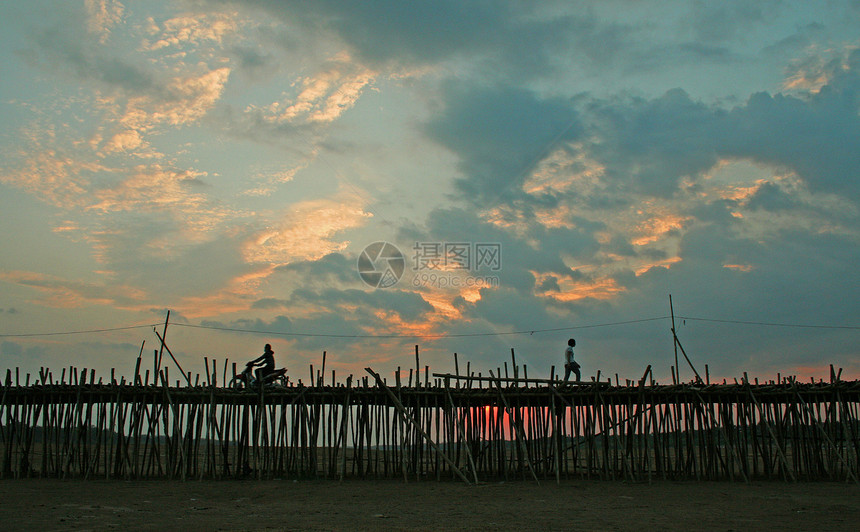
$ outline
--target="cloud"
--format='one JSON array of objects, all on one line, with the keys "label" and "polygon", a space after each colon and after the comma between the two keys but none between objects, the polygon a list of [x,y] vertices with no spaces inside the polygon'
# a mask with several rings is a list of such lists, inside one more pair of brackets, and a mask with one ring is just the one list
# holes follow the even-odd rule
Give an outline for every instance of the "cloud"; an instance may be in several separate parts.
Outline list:
[{"label": "cloud", "polygon": [[[739,157],[749,157],[757,161],[790,168],[798,174],[813,191],[836,193],[848,197],[858,197],[858,181],[855,171],[860,165],[860,154],[857,149],[860,132],[860,119],[858,115],[860,100],[860,77],[856,71],[858,64],[855,69],[838,77],[815,94],[805,99],[790,96],[759,93],[752,96],[745,106],[734,109],[730,116],[736,127],[730,138],[726,138],[726,150]],[[860,61],[860,52],[852,54]]]},{"label": "cloud", "polygon": [[[63,220],[54,231],[74,241],[89,244],[93,258],[107,267],[101,271],[108,279],[121,278],[130,283],[141,283],[136,290],[149,292],[157,286],[172,283],[143,272],[142,265],[158,263],[175,271],[184,271],[183,257],[203,256],[208,242],[221,237],[226,226],[246,218],[247,213],[226,206],[210,197],[204,180],[209,174],[189,166],[182,167],[181,158],[172,153],[169,159],[153,148],[152,140],[168,131],[177,130],[201,119],[219,99],[229,76],[229,68],[221,67],[210,70],[204,69],[173,77],[156,90],[143,83],[129,91],[115,89],[97,92],[91,100],[59,99],[36,112],[36,119],[25,130],[24,142],[15,160],[11,158],[0,177],[2,182],[28,192],[56,209]],[[89,116],[80,126],[76,120],[54,123],[55,116],[75,116]],[[228,265],[227,270],[234,267],[231,261],[220,259],[212,263]],[[223,273],[219,267],[209,267],[214,277]],[[87,301],[87,297],[68,296],[69,301]],[[82,47],[77,57],[89,61]],[[188,251],[196,245],[202,245],[198,253]]]},{"label": "cloud", "polygon": [[[700,186],[710,171],[727,160],[751,160],[779,171],[790,169],[815,193],[835,193],[847,198],[857,197],[857,182],[852,173],[860,165],[859,150],[851,149],[860,137],[858,113],[859,84],[855,68],[833,72],[831,81],[817,92],[801,96],[757,93],[731,110],[693,100],[684,90],[672,89],[656,99],[630,98],[580,98],[575,102],[563,102],[513,90],[461,86],[443,93],[444,108],[427,125],[428,136],[457,153],[463,175],[456,184],[466,199],[485,206],[487,201],[507,205],[525,188],[529,198],[521,199],[536,209],[565,209],[565,200],[588,194],[593,207],[603,201],[628,202],[640,197],[667,200],[680,193]],[[563,226],[564,220],[550,217],[545,222]],[[850,58],[860,57],[860,52],[851,52]]]},{"label": "cloud", "polygon": [[[193,286],[183,283],[178,287],[171,306],[180,310],[190,319],[205,318],[248,311],[259,297],[261,290],[271,272],[271,268],[263,267],[252,269],[243,264],[229,263],[212,273],[203,272],[207,275],[200,275]],[[173,268],[181,275],[180,280],[189,274],[189,270],[200,270],[199,264],[188,265],[188,260]]]},{"label": "cloud", "polygon": [[315,259],[299,260],[274,267],[273,276],[283,275],[292,278],[296,286],[313,287],[319,288],[326,287],[357,287],[361,285],[357,270],[356,260],[349,258],[342,253],[334,252]]},{"label": "cloud", "polygon": [[597,161],[604,169],[604,178],[613,192],[623,187],[648,196],[669,197],[677,191],[682,177],[695,176],[717,164],[719,155],[713,133],[721,134],[724,128],[722,111],[710,109],[702,103],[693,101],[683,90],[674,89],[651,101],[635,99],[626,102],[616,101],[594,102],[588,105],[588,122],[591,139],[584,149],[587,155]]},{"label": "cloud", "polygon": [[252,303],[251,308],[254,309],[277,309],[286,308],[289,302],[286,300],[281,300],[274,298],[262,298]]},{"label": "cloud", "polygon": [[[169,294],[172,307],[180,310],[190,318],[214,316],[253,309],[264,310],[286,305],[291,309],[294,303],[265,294],[288,294],[301,287],[339,286],[361,284],[353,264],[347,266],[342,255],[334,252],[348,246],[348,241],[337,239],[343,232],[360,227],[368,216],[359,206],[349,207],[350,196],[344,195],[336,199],[312,200],[297,203],[277,220],[278,213],[255,213],[246,224],[235,225],[235,220],[223,227],[212,228],[195,240],[181,239],[180,229],[163,228],[164,237],[142,242],[143,234],[119,247],[117,235],[110,236],[111,263],[125,272],[126,277]],[[115,256],[115,252],[124,249],[134,249],[127,257]],[[268,220],[273,222],[269,228],[261,230],[258,226]],[[141,247],[147,252],[140,256]],[[185,229],[187,222],[178,226]]]},{"label": "cloud", "polygon": [[257,110],[253,107],[246,112],[260,112],[262,120],[272,123],[279,123],[283,122],[312,124],[333,122],[354,105],[363,92],[374,80],[377,74],[353,62],[347,54],[340,54],[329,62],[322,71],[312,76],[299,78],[293,85],[298,89],[294,98],[283,102],[274,102],[265,109]]},{"label": "cloud", "polygon": [[193,185],[206,174],[187,170],[183,171],[163,167],[156,165],[141,165],[133,168],[130,176],[114,186],[95,191],[94,203],[86,208],[107,213],[122,211],[158,211],[176,208],[194,211],[201,208],[206,201],[205,195],[193,192]]},{"label": "cloud", "polygon": [[85,10],[81,10],[79,5],[69,4],[44,10],[46,14],[36,25],[29,21],[22,21],[26,25],[33,25],[27,35],[28,41],[21,53],[32,63],[55,75],[69,76],[76,82],[103,89],[116,88],[134,94],[156,89],[159,85],[153,72],[146,66],[139,65],[134,57],[123,57],[117,53],[111,53],[106,46],[113,28],[117,27],[123,19],[124,10],[120,4],[112,2],[100,3],[88,2]]},{"label": "cloud", "polygon": [[277,265],[297,261],[318,259],[336,251],[344,250],[348,242],[342,240],[338,241],[335,237],[346,230],[362,226],[371,215],[362,208],[361,201],[341,194],[341,197],[307,201],[296,203],[277,225],[258,233],[244,244],[243,254],[247,262]]},{"label": "cloud", "polygon": [[[87,13],[72,9],[65,11],[52,9],[45,20],[31,32],[32,46],[27,53],[34,63],[54,74],[65,74],[73,77],[71,81],[91,89],[94,95],[85,114],[101,113],[103,125],[93,138],[105,154],[121,152],[142,153],[152,146],[147,136],[159,132],[156,128],[173,127],[190,124],[205,115],[220,98],[231,71],[223,62],[219,53],[207,54],[200,46],[202,40],[210,40],[220,45],[227,35],[236,34],[237,28],[228,14],[204,14],[168,20],[164,30],[157,28],[152,20],[150,32],[170,34],[162,42],[176,46],[183,43],[195,48],[196,54],[177,54],[173,56],[147,57],[120,44],[109,42],[110,28],[125,24],[123,7],[120,3],[87,1]],[[81,32],[88,25],[69,22],[80,18],[89,21],[90,34]],[[96,41],[90,33],[100,35]]]},{"label": "cloud", "polygon": [[77,160],[60,149],[45,149],[38,145],[43,139],[32,139],[36,142],[30,142],[34,153],[26,154],[26,158],[18,168],[6,168],[0,176],[2,183],[16,187],[32,195],[53,206],[79,208],[88,204],[87,191],[89,184],[88,176],[93,172],[100,172],[104,168],[100,163]]},{"label": "cloud", "polygon": [[[764,241],[748,239],[738,232],[724,233],[712,227],[702,227],[686,233],[682,246],[684,261],[673,269],[673,286],[684,294],[684,305],[701,316],[754,321],[830,325],[844,325],[857,315],[855,284],[842,282],[846,270],[857,258],[856,235],[824,235],[802,230],[788,230]],[[745,363],[752,364],[757,356],[767,357],[775,370],[801,360],[815,358],[815,348],[806,344],[825,334],[825,330],[780,328],[763,329],[759,327],[735,328],[730,335],[724,335],[717,326],[709,329],[699,324],[694,347],[715,365],[730,364],[729,374],[741,372]],[[828,342],[828,351],[834,358],[841,358],[837,353],[847,352],[850,337],[837,335]],[[747,352],[750,359],[733,359],[720,362],[713,354],[740,348]],[[784,349],[776,351],[770,340],[779,337]],[[712,290],[700,285],[701,278],[707,278]],[[777,352],[793,359],[780,361]],[[749,265],[749,268],[731,268],[733,264]]]},{"label": "cloud", "polygon": [[74,158],[81,153],[65,153],[54,147],[47,147],[34,152],[19,171],[4,173],[0,180],[30,193],[59,210],[64,221],[55,227],[55,232],[77,241],[89,242],[96,260],[114,265],[133,262],[151,254],[166,258],[188,244],[204,242],[212,238],[226,222],[242,218],[243,214],[229,209],[212,201],[199,186],[204,173],[155,164],[124,167],[116,167]]},{"label": "cloud", "polygon": [[547,229],[539,225],[529,224],[521,231],[511,231],[492,222],[469,210],[460,208],[442,208],[432,211],[426,222],[426,228],[404,228],[398,236],[398,241],[409,242],[458,242],[499,244],[501,251],[501,268],[498,272],[479,271],[475,274],[499,275],[501,286],[530,292],[534,287],[535,279],[531,271],[564,275],[570,272],[562,257],[589,257],[596,249],[596,242],[586,233],[576,230]]},{"label": "cloud", "polygon": [[[136,153],[149,144],[143,140],[144,135],[156,132],[158,128],[184,126],[196,122],[206,115],[220,98],[230,74],[229,67],[221,67],[194,75],[173,78],[166,82],[165,88],[155,96],[147,95],[132,97],[125,100],[107,97],[101,104],[117,109],[118,119],[107,121],[108,126],[104,128],[107,140],[103,144],[101,149],[105,155],[122,151]],[[117,131],[110,135],[111,130]]]},{"label": "cloud", "polygon": [[[398,314],[401,319],[408,321],[415,321],[426,317],[427,313],[432,312],[433,307],[424,300],[419,294],[398,290],[364,290],[350,289],[342,290],[329,288],[317,292],[304,289],[299,289],[293,292],[291,301],[317,305],[329,305],[333,308],[339,308],[352,312],[356,312],[373,316],[380,317],[379,311],[392,311]],[[380,321],[379,325],[384,326],[385,321]]]},{"label": "cloud", "polygon": [[[740,317],[749,309],[775,309],[760,319],[802,323],[817,315],[838,324],[857,312],[843,304],[819,314],[839,289],[833,284],[856,260],[848,250],[857,249],[856,168],[858,109],[854,69],[850,59],[828,74],[828,82],[813,92],[795,95],[758,93],[732,108],[695,100],[683,90],[670,90],[658,98],[624,97],[601,99],[585,96],[565,104],[568,113],[576,117],[579,133],[557,141],[520,175],[509,170],[519,165],[508,163],[530,147],[513,128],[493,127],[500,123],[482,119],[489,107],[519,123],[524,109],[543,109],[542,97],[532,93],[527,105],[494,105],[493,93],[476,86],[442,94],[447,106],[428,123],[428,135],[458,154],[463,175],[457,187],[467,193],[459,198],[479,209],[473,217],[447,208],[429,215],[426,234],[416,227],[407,232],[415,238],[499,240],[506,250],[501,289],[482,289],[478,297],[453,299],[462,317],[473,328],[481,323],[506,330],[531,328],[535,322],[551,327],[582,314],[608,321],[619,315],[654,315],[646,303],[662,300],[671,290],[684,295],[686,308],[713,315]],[[706,330],[692,345],[706,358],[714,356],[708,340],[726,350],[732,347]],[[774,338],[756,338],[753,329],[734,339],[755,353]],[[733,358],[713,365],[727,373],[743,371],[744,360]],[[805,358],[792,346],[793,365]],[[805,257],[793,267],[792,256]],[[840,340],[840,353],[849,348]],[[574,234],[580,245],[570,245]],[[506,185],[510,193],[498,193]]]},{"label": "cloud", "polygon": [[[303,45],[294,41],[296,32],[319,43],[318,48],[336,45],[349,52],[356,61],[375,70],[387,70],[410,75],[449,70],[464,78],[498,81],[516,81],[553,78],[573,68],[598,72],[633,63],[629,51],[642,49],[647,43],[644,39],[660,32],[647,31],[657,22],[631,24],[613,20],[596,12],[595,6],[571,6],[558,3],[539,5],[514,1],[488,2],[459,2],[448,0],[425,5],[421,3],[404,4],[391,0],[368,3],[356,3],[333,0],[310,3],[273,2],[266,0],[225,1],[213,0],[206,2],[215,9],[238,6],[264,9],[268,16],[295,29],[282,45],[291,50]],[[652,16],[651,10],[646,8],[641,15]]]},{"label": "cloud", "polygon": [[739,34],[751,31],[766,21],[776,19],[779,11],[782,7],[778,1],[763,1],[752,4],[740,1],[730,1],[717,4],[701,3],[697,2],[692,4],[690,9],[691,21],[691,28],[695,32],[694,39],[699,42],[725,42],[737,40]]},{"label": "cloud", "polygon": [[465,177],[457,181],[457,187],[468,199],[479,203],[494,202],[515,195],[534,166],[560,142],[574,140],[581,132],[581,127],[577,116],[569,102],[556,99],[544,99],[528,91],[512,87],[491,88],[466,86],[451,84],[442,93],[443,107],[426,126],[428,136],[459,155],[461,169]]},{"label": "cloud", "polygon": [[[235,329],[265,334],[272,338],[282,338],[290,343],[292,350],[319,350],[335,348],[350,352],[359,345],[362,350],[377,348],[384,339],[367,337],[409,334],[410,330],[418,334],[427,333],[429,329],[424,322],[432,308],[416,294],[397,291],[369,291],[357,290],[312,292],[307,290],[297,290],[289,300],[290,316],[278,315],[269,320],[255,319],[241,319],[229,322],[213,321],[209,320],[201,322],[202,326]],[[391,341],[408,345],[414,338],[390,339]],[[349,362],[359,364],[368,357],[357,356]]]},{"label": "cloud", "polygon": [[240,72],[246,73],[253,78],[259,77],[264,78],[271,72],[278,70],[277,60],[273,54],[242,45],[237,45],[227,49],[235,59],[236,69]]},{"label": "cloud", "polygon": [[112,28],[121,22],[123,17],[125,8],[119,1],[113,0],[86,0],[85,4],[89,17],[88,30],[92,33],[99,35],[99,42],[103,44],[108,40]]},{"label": "cloud", "polygon": [[280,19],[299,18],[304,24],[319,30],[334,33],[359,54],[362,61],[373,64],[392,62],[418,63],[435,62],[475,50],[488,50],[510,46],[515,42],[528,48],[532,57],[539,60],[541,47],[555,46],[560,36],[553,17],[539,18],[531,7],[513,2],[470,2],[466,3],[447,1],[430,5],[416,4],[407,6],[394,0],[359,4],[335,0],[304,4],[275,3],[253,0],[242,3],[261,7]]},{"label": "cloud", "polygon": [[144,291],[128,285],[110,285],[84,282],[77,280],[66,279],[36,272],[18,271],[5,271],[0,273],[0,279],[7,282],[36,289],[47,296],[40,302],[48,307],[63,308],[79,308],[90,305],[101,305],[112,306],[123,309],[135,309],[140,307],[141,303],[147,299],[148,295]]},{"label": "cloud", "polygon": [[225,13],[188,13],[168,19],[159,24],[152,16],[148,18],[147,29],[152,41],[144,42],[143,47],[149,51],[156,51],[163,48],[189,46],[198,46],[207,41],[211,41],[215,44],[222,44],[228,36],[235,34],[240,29],[235,14]]}]

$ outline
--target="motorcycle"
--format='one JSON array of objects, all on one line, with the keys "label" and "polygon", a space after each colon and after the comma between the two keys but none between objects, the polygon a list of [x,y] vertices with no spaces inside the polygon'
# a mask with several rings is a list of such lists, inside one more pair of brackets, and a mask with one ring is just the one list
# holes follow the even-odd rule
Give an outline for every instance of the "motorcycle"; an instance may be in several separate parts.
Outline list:
[{"label": "motorcycle", "polygon": [[264,386],[280,386],[285,387],[289,384],[286,375],[287,369],[283,368],[277,369],[270,373],[264,376],[261,383],[256,374],[253,363],[248,362],[243,372],[234,376],[229,385],[230,388],[237,390],[247,389],[257,387],[261,384]]}]

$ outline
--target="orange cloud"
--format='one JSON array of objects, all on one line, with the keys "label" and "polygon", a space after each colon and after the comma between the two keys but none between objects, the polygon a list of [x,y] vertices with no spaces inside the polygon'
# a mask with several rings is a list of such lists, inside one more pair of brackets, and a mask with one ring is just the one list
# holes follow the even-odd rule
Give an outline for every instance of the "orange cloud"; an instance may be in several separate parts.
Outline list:
[{"label": "orange cloud", "polygon": [[[315,260],[329,253],[344,249],[350,242],[336,239],[337,233],[363,225],[370,215],[362,209],[359,201],[343,194],[339,199],[322,199],[298,203],[284,216],[278,225],[259,232],[244,242],[241,250],[244,259],[252,269],[247,273],[233,278],[227,284],[206,295],[183,298],[176,307],[191,318],[220,315],[233,312],[247,311],[252,302],[256,300],[277,266],[300,260]],[[303,308],[292,308],[293,312],[303,315],[330,312],[329,308],[308,305]]]},{"label": "orange cloud", "polygon": [[86,0],[85,5],[88,14],[87,27],[88,31],[93,34],[99,35],[99,43],[104,44],[110,36],[112,28],[121,22],[124,12],[124,7],[118,0]]},{"label": "orange cloud", "polygon": [[387,334],[400,335],[413,335],[417,337],[436,334],[433,321],[422,320],[411,322],[404,320],[399,313],[380,309],[376,311],[375,316],[385,325],[382,329],[375,328],[366,330],[368,334],[383,335]]},{"label": "orange cloud", "polygon": [[546,228],[574,228],[575,224],[570,221],[573,217],[572,211],[568,206],[560,205],[550,209],[544,208],[536,210],[534,214],[536,221]]},{"label": "orange cloud", "polygon": [[[327,69],[312,77],[301,78],[295,83],[299,88],[299,92],[294,99],[271,104],[265,111],[269,113],[265,120],[272,122],[288,122],[329,123],[337,119],[347,110],[353,107],[364,90],[375,80],[377,73],[352,61],[348,54],[342,53],[332,59]],[[255,110],[252,106],[248,110]]]},{"label": "orange cloud", "polygon": [[[691,217],[675,214],[665,209],[661,209],[661,211],[658,215],[652,216],[636,225],[635,231],[641,235],[632,240],[632,244],[642,246],[657,241],[667,233],[674,230],[682,229],[684,225]],[[642,210],[639,214],[644,214]]]},{"label": "orange cloud", "polygon": [[146,145],[140,131],[127,129],[113,135],[107,142],[105,146],[105,152],[109,153],[114,152],[138,150]]},{"label": "orange cloud", "polygon": [[612,298],[625,290],[614,279],[607,277],[584,280],[574,279],[570,276],[560,277],[556,274],[549,274],[532,271],[538,286],[551,277],[558,283],[559,292],[551,291],[539,295],[565,302],[574,301],[586,298],[605,300]]},{"label": "orange cloud", "polygon": [[337,234],[346,230],[362,226],[371,215],[364,210],[360,202],[355,199],[341,196],[341,199],[323,199],[301,202],[294,205],[277,226],[262,231],[246,242],[242,250],[245,261],[252,264],[266,263],[275,264],[285,264],[298,260],[315,260],[327,254],[345,249],[350,242],[334,238]]},{"label": "orange cloud", "polygon": [[28,157],[19,171],[0,173],[0,182],[19,188],[53,206],[63,208],[75,208],[83,207],[90,201],[88,197],[89,180],[83,176],[101,171],[105,169],[101,164],[77,160],[53,149],[38,149]]},{"label": "orange cloud", "polygon": [[87,207],[90,210],[108,212],[150,210],[159,210],[167,207],[174,208],[199,209],[206,200],[202,194],[191,193],[188,188],[195,180],[207,174],[190,170],[179,171],[157,165],[142,165],[134,168],[130,175],[116,186],[96,191],[93,195],[97,202]]},{"label": "orange cloud", "polygon": [[104,305],[127,310],[140,310],[149,305],[142,305],[148,296],[143,290],[127,285],[104,285],[64,279],[59,277],[35,272],[18,271],[0,272],[0,279],[22,286],[26,286],[38,290],[47,296],[39,302],[45,305],[57,308],[79,308],[89,305]]},{"label": "orange cloud", "polygon": [[674,264],[678,263],[682,261],[681,257],[677,256],[673,256],[659,261],[651,262],[641,265],[635,270],[635,274],[638,276],[654,268],[662,267],[663,268],[670,268]]},{"label": "orange cloud", "polygon": [[747,264],[723,264],[723,268],[744,272],[750,272],[755,268],[751,265]]},{"label": "orange cloud", "polygon": [[767,182],[766,180],[757,180],[755,184],[750,186],[730,186],[724,189],[717,191],[717,194],[720,198],[737,201],[744,201],[756,194],[763,184]]},{"label": "orange cloud", "polygon": [[434,311],[431,315],[439,321],[447,321],[462,319],[462,314],[453,304],[454,295],[445,291],[434,289],[430,289],[420,293],[421,297],[433,307]]},{"label": "orange cloud", "polygon": [[[167,96],[142,95],[129,98],[123,102],[119,95],[103,96],[97,102],[105,111],[103,131],[116,130],[112,133],[100,133],[93,137],[92,143],[100,156],[121,152],[134,154],[140,157],[161,156],[153,153],[145,154],[140,151],[150,148],[145,136],[161,125],[174,126],[186,125],[200,119],[209,111],[220,98],[231,72],[229,67],[221,67],[195,75],[173,78],[166,85]],[[99,148],[104,138],[108,138]]]},{"label": "orange cloud", "polygon": [[199,318],[217,316],[237,312],[247,311],[253,301],[257,299],[261,286],[274,270],[275,265],[264,265],[244,274],[235,277],[228,282],[226,286],[210,294],[202,296],[184,297],[174,307],[188,318]]},{"label": "orange cloud", "polygon": [[237,33],[240,26],[236,23],[237,13],[193,13],[172,18],[163,22],[160,27],[152,17],[148,17],[148,31],[155,41],[144,43],[144,48],[151,51],[188,44],[198,44],[204,41],[212,41],[216,43],[222,43],[227,36]]},{"label": "orange cloud", "polygon": [[[536,168],[528,177],[523,184],[523,189],[526,193],[535,194],[550,192],[565,192],[575,187],[581,193],[586,193],[595,189],[603,187],[601,180],[605,173],[605,166],[587,156],[587,152],[578,144],[573,144],[567,149],[556,149],[540,162]],[[572,154],[569,148],[573,148],[575,154]]]},{"label": "orange cloud", "polygon": [[266,173],[259,173],[251,177],[256,181],[262,184],[249,189],[242,192],[242,195],[249,196],[268,196],[275,191],[277,185],[292,181],[297,173],[307,167],[310,163],[310,158],[308,157],[298,165],[290,169]]}]

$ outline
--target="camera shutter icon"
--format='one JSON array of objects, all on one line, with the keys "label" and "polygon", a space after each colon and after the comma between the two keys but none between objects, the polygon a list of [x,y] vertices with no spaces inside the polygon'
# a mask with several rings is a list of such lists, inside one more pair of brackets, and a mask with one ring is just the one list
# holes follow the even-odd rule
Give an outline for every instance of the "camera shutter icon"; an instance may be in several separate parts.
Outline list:
[{"label": "camera shutter icon", "polygon": [[392,243],[381,241],[367,245],[358,257],[357,266],[359,275],[366,284],[375,288],[387,288],[395,285],[401,278],[405,269],[405,258],[399,249]]}]

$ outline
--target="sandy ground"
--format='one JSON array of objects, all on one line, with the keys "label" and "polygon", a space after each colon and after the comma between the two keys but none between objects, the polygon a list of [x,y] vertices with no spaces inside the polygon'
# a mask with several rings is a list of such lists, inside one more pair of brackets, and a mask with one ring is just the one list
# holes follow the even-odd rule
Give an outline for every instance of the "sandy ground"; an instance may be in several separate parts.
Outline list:
[{"label": "sandy ground", "polygon": [[469,486],[453,481],[283,481],[71,481],[35,480],[0,480],[0,530],[450,530],[799,530],[857,530],[860,525],[860,486],[853,483],[807,483],[755,482],[750,484],[721,482],[662,482],[635,484],[608,481],[518,482],[492,483]]}]

